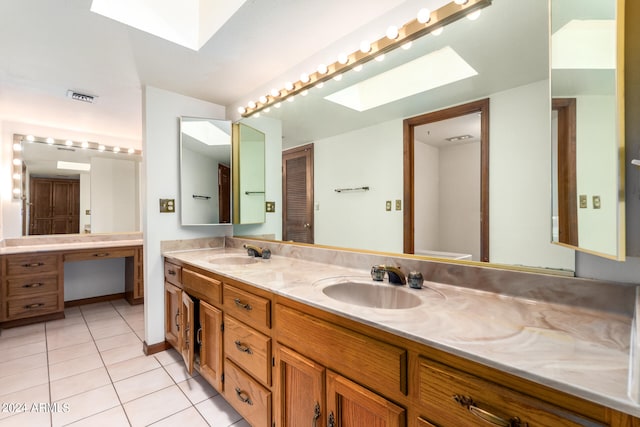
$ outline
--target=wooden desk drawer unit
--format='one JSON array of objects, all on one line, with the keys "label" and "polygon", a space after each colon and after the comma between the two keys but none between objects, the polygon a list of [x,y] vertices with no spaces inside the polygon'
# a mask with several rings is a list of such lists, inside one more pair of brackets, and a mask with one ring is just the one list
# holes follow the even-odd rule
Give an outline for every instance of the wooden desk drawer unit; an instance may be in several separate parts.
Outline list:
[{"label": "wooden desk drawer unit", "polygon": [[246,371],[267,386],[271,385],[271,339],[236,320],[229,316],[225,316],[224,321],[224,348],[225,356],[235,362]]},{"label": "wooden desk drawer unit", "polygon": [[68,253],[64,255],[64,261],[84,261],[101,259],[114,258],[120,258],[133,257],[135,254],[135,248],[127,249],[116,249],[104,248],[104,249],[88,251],[80,251]]},{"label": "wooden desk drawer unit", "polygon": [[424,358],[420,358],[419,365],[420,386],[419,391],[422,420],[422,425],[429,425],[425,420],[442,427],[474,427],[480,425],[547,427],[600,426],[603,425],[547,403],[486,380]]},{"label": "wooden desk drawer unit", "polygon": [[164,262],[164,272],[165,280],[177,286],[182,287],[182,268],[176,265],[169,262]]},{"label": "wooden desk drawer unit", "polygon": [[189,293],[199,298],[204,299],[211,304],[222,304],[222,283],[217,280],[192,271],[185,268],[182,271],[182,283],[185,290]]},{"label": "wooden desk drawer unit", "polygon": [[59,294],[46,294],[44,295],[29,296],[28,298],[11,299],[7,301],[7,311],[6,316],[7,320],[17,319],[53,313],[63,309],[59,303]]},{"label": "wooden desk drawer unit", "polygon": [[225,283],[223,292],[224,308],[225,313],[230,314],[237,319],[249,325],[262,330],[267,329],[271,327],[271,323],[270,300],[242,290]]},{"label": "wooden desk drawer unit", "polygon": [[12,276],[27,275],[47,273],[57,273],[58,269],[58,255],[54,254],[46,254],[46,255],[35,253],[36,254],[12,255],[7,257],[7,275]]},{"label": "wooden desk drawer unit", "polygon": [[225,359],[225,380],[224,393],[225,397],[232,405],[249,423],[252,427],[270,427],[272,418],[271,411],[271,404],[272,396],[270,391],[261,385],[244,372],[229,359]]},{"label": "wooden desk drawer unit", "polygon": [[55,293],[59,291],[58,281],[58,277],[54,275],[55,276],[45,276],[23,277],[7,280],[6,297],[10,298],[17,297],[24,297],[46,293]]}]

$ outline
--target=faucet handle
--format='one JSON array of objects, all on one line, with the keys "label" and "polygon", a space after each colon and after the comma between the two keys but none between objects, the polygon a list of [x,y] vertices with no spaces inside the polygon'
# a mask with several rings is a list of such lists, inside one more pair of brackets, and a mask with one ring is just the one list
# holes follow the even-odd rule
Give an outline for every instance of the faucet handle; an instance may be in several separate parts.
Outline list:
[{"label": "faucet handle", "polygon": [[387,268],[383,265],[375,265],[371,267],[371,274],[372,280],[377,281],[383,281],[385,273],[385,268]]}]

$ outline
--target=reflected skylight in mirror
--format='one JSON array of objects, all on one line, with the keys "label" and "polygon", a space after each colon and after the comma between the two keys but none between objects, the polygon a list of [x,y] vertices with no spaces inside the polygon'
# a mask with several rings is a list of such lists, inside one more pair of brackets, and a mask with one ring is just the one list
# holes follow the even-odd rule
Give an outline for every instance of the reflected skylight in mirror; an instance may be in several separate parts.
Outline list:
[{"label": "reflected skylight in mirror", "polygon": [[200,49],[227,21],[247,0],[184,0],[177,2],[162,2],[155,0],[93,0],[90,10],[111,19],[196,51]]},{"label": "reflected skylight in mirror", "polygon": [[401,99],[477,75],[477,71],[472,67],[450,46],[440,49],[406,63],[368,79],[326,96],[325,99],[361,112]]},{"label": "reflected skylight in mirror", "polygon": [[553,69],[616,69],[616,25],[615,20],[572,20],[552,34],[552,42],[551,58]]},{"label": "reflected skylight in mirror", "polygon": [[209,146],[220,145],[230,145],[231,143],[230,132],[227,124],[227,128],[226,130],[219,127],[217,121],[209,120],[202,120],[198,119],[194,120],[184,119],[181,124],[181,132]]}]

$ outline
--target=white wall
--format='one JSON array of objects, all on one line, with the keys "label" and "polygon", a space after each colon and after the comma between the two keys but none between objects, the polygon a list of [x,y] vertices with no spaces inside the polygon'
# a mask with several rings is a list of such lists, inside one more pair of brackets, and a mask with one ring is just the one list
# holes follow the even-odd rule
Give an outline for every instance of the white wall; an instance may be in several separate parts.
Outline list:
[{"label": "white wall", "polygon": [[[395,120],[318,141],[314,145],[314,192],[316,208],[314,218],[315,232],[314,243],[393,252],[403,252],[403,210],[395,210],[395,200],[403,200],[402,179],[403,157],[402,120]],[[363,187],[368,185],[369,191],[346,192],[338,193],[335,189]],[[392,211],[385,211],[385,201],[392,201]]]},{"label": "white wall", "polygon": [[138,214],[137,203],[137,190],[138,186],[135,162],[131,160],[122,160],[93,157],[91,161],[91,233],[122,232],[136,230],[136,222]]},{"label": "white wall", "polygon": [[[184,193],[181,193],[181,200],[175,202],[180,203],[181,211],[181,217],[184,223],[191,224],[210,224],[219,222],[218,183],[218,162],[212,158],[198,153],[183,146],[182,151],[182,163],[190,165],[190,167],[181,169],[181,187]],[[210,199],[196,199],[192,195],[199,195],[211,197]]]},{"label": "white wall", "polygon": [[[164,342],[164,273],[160,242],[166,240],[172,240],[219,236],[230,236],[232,232],[232,225],[199,226],[183,227],[180,223],[179,184],[179,116],[185,116],[224,119],[226,110],[222,106],[148,86],[143,88],[143,208],[145,308],[145,342],[150,345]],[[159,213],[159,202],[161,198],[176,199],[176,213]]]},{"label": "white wall", "polygon": [[440,248],[439,213],[438,201],[440,197],[440,190],[439,179],[440,174],[438,149],[427,144],[416,141],[414,145],[414,179],[416,184],[414,190],[414,212],[416,220],[414,226],[414,245],[416,252],[423,250],[436,250]]},{"label": "white wall", "polygon": [[551,140],[549,94],[549,82],[544,80],[491,95],[490,112],[490,261],[496,263],[548,267],[573,270],[575,261],[574,251],[551,244]]},{"label": "white wall", "polygon": [[281,120],[264,117],[243,119],[242,122],[265,134],[265,200],[275,202],[276,208],[276,213],[266,213],[265,221],[263,224],[233,225],[233,234],[239,236],[270,236],[278,240],[282,238],[282,129]]},{"label": "white wall", "polygon": [[125,292],[125,258],[110,259],[69,262],[64,262],[64,297],[65,301],[70,301],[106,295],[116,294]]},{"label": "white wall", "polygon": [[[91,209],[91,201],[90,197],[91,191],[91,177],[89,173],[80,173],[80,214],[79,218],[80,229],[80,233],[84,233],[86,229],[86,231],[91,231],[91,215],[87,215],[86,211]],[[85,227],[88,226],[88,229]]]}]

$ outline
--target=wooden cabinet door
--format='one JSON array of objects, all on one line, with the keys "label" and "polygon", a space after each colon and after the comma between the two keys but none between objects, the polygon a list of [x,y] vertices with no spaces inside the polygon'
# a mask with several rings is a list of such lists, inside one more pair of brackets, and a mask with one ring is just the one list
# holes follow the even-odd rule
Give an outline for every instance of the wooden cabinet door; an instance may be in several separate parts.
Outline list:
[{"label": "wooden cabinet door", "polygon": [[190,296],[186,292],[182,292],[181,307],[181,316],[182,320],[181,339],[182,341],[181,354],[189,374],[193,374],[194,358],[194,303]]},{"label": "wooden cabinet door", "polygon": [[328,370],[326,375],[328,423],[328,427],[404,427],[406,418],[405,410],[384,398],[357,384],[333,372]]},{"label": "wooden cabinet door", "polygon": [[180,312],[182,297],[182,290],[176,286],[165,281],[165,338],[177,351],[181,352],[181,319]]},{"label": "wooden cabinet door", "polygon": [[277,388],[276,393],[276,401],[275,416],[279,426],[284,427],[307,426],[318,427],[326,425],[325,396],[324,386],[325,382],[325,368],[290,349],[279,345],[276,349],[277,376],[275,382]]},{"label": "wooden cabinet door", "polygon": [[222,376],[223,374],[223,350],[222,319],[222,311],[203,301],[200,301],[200,328],[198,331],[198,340],[200,344],[200,374],[215,388],[221,393],[223,390]]}]

